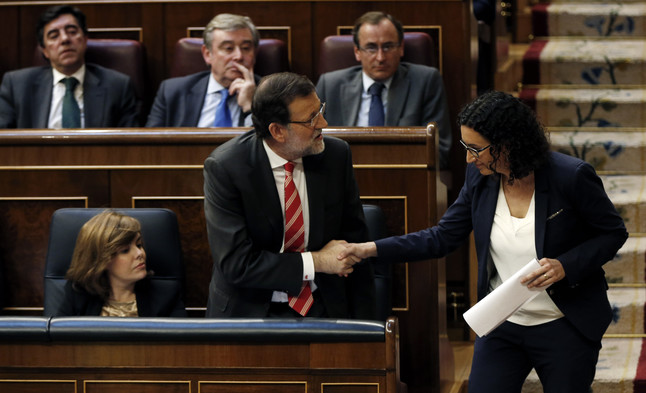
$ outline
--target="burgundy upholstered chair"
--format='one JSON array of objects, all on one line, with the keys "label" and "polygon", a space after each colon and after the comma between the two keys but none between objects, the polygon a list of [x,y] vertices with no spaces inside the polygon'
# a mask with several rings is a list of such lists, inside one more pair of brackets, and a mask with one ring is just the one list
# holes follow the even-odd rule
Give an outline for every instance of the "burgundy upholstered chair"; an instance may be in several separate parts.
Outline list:
[{"label": "burgundy upholstered chair", "polygon": [[[170,77],[182,76],[206,70],[208,69],[201,54],[202,38],[187,37],[179,40],[175,47],[175,51],[171,70]],[[282,41],[277,39],[260,39],[259,46],[254,71],[258,75],[263,76],[278,72],[288,71],[290,70],[286,44]]]},{"label": "burgundy upholstered chair", "polygon": [[[318,75],[328,72],[361,64],[355,60],[354,51],[354,44],[352,35],[336,35],[326,37],[322,42],[320,47],[318,67]],[[404,32],[404,55],[401,60],[407,62],[432,66],[438,68],[438,62],[435,52],[434,43],[432,39],[427,33],[421,32]]]}]

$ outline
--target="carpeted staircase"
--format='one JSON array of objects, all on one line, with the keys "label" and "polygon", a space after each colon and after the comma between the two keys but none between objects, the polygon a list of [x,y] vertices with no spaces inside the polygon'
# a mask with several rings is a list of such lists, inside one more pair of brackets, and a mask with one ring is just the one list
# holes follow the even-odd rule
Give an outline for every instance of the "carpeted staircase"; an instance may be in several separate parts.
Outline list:
[{"label": "carpeted staircase", "polygon": [[[536,110],[542,122],[549,128],[553,149],[584,159],[593,164],[603,180],[607,192],[625,221],[630,237],[614,259],[604,266],[611,287],[608,293],[616,315],[604,338],[593,389],[593,393],[646,393],[646,357],[644,315],[646,298],[646,2],[589,0],[572,1],[560,0],[551,4],[543,3],[532,6],[532,25],[534,38],[523,58],[523,84],[519,96]],[[523,393],[543,392],[536,374],[532,373],[524,385]]]}]

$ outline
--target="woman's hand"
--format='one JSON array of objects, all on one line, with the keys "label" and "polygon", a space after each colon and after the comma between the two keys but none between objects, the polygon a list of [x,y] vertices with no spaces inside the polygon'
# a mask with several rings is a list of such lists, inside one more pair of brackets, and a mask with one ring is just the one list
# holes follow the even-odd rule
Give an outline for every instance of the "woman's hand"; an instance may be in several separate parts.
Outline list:
[{"label": "woman's hand", "polygon": [[527,288],[544,288],[564,278],[565,274],[562,264],[558,260],[549,258],[542,258],[538,263],[542,266],[535,271],[527,275],[521,279],[521,284],[527,284]]}]

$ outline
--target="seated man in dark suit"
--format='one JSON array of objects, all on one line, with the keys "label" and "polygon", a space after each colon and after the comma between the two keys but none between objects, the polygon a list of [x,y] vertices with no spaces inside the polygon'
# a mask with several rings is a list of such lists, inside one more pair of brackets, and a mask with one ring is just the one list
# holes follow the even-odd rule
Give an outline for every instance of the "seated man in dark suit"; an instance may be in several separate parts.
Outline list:
[{"label": "seated man in dark suit", "polygon": [[324,117],[325,107],[316,95],[315,86],[305,77],[290,73],[276,73],[262,79],[254,95],[252,110],[255,129],[233,139],[214,150],[204,163],[205,214],[209,242],[214,263],[206,313],[206,317],[318,317],[376,319],[374,274],[370,263],[360,263],[352,267],[350,261],[335,258],[346,242],[367,238],[368,234],[353,170],[350,148],[345,141],[322,135],[322,129],[328,125]]},{"label": "seated man in dark suit", "polygon": [[404,53],[403,40],[404,33],[401,23],[388,14],[376,11],[367,13],[358,18],[353,29],[354,48],[355,58],[362,64],[320,75],[316,89],[321,100],[328,103],[328,121],[330,126],[425,126],[430,122],[436,122],[439,128],[439,145],[441,166],[446,168],[448,161],[448,153],[452,142],[447,99],[443,85],[442,77],[437,69],[427,66],[399,62]]},{"label": "seated man in dark suit", "polygon": [[231,14],[219,14],[210,21],[203,33],[204,41],[202,52],[205,62],[210,66],[210,70],[186,76],[174,78],[163,81],[159,88],[146,124],[147,127],[214,127],[251,126],[252,122],[250,116],[252,97],[256,87],[257,78],[253,72],[259,40],[259,33],[249,17]]},{"label": "seated man in dark suit", "polygon": [[67,6],[54,6],[41,15],[37,27],[37,35],[43,54],[50,62],[50,67],[32,67],[5,73],[0,86],[0,128],[76,128],[129,127],[136,126],[136,103],[133,85],[129,77],[116,71],[92,64],[86,64],[84,59],[87,46],[87,31],[85,15],[75,7]]}]

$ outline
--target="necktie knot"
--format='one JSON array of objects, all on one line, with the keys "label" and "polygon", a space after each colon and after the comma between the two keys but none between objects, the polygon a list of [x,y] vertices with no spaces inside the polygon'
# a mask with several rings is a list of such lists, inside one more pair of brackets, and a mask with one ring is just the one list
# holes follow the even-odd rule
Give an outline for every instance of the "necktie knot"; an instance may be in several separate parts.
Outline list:
[{"label": "necktie knot", "polygon": [[288,161],[288,162],[284,164],[285,171],[290,174],[294,173],[293,172],[294,167],[294,163]]},{"label": "necktie knot", "polygon": [[72,77],[67,77],[69,78],[64,78],[64,83],[67,91],[73,91],[78,84],[79,82],[76,78]]},{"label": "necktie knot", "polygon": [[368,92],[370,94],[374,96],[376,95],[380,96],[382,92],[382,91],[385,87],[385,85],[383,83],[379,82],[375,82],[369,87]]}]

